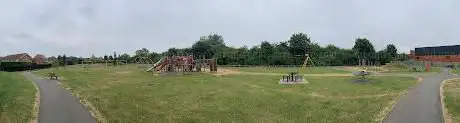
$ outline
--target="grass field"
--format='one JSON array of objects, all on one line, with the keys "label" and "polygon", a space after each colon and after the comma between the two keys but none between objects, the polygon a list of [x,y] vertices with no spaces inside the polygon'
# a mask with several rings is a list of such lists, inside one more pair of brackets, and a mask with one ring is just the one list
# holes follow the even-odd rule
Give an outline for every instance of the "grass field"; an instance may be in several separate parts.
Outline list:
[{"label": "grass field", "polygon": [[448,110],[449,115],[450,115],[453,122],[454,123],[460,122],[460,83],[460,79],[455,79],[457,80],[445,81],[443,89],[444,89],[444,93],[445,99],[444,97],[445,106]]},{"label": "grass field", "polygon": [[298,72],[301,74],[315,74],[334,73],[351,73],[349,72],[344,70],[340,70],[329,67],[309,67],[305,68],[289,67],[234,67],[230,68],[230,66],[228,69],[238,70],[239,71],[244,72],[248,72],[267,73],[281,73]]},{"label": "grass field", "polygon": [[30,121],[34,116],[32,111],[34,107],[35,95],[36,89],[32,83],[24,78],[20,73],[0,72],[0,123],[25,123]]},{"label": "grass field", "polygon": [[453,74],[460,74],[459,70],[460,71],[459,69],[452,69],[451,72]]},{"label": "grass field", "polygon": [[165,76],[155,76],[133,66],[115,67],[104,68],[100,67],[85,70],[81,67],[72,66],[65,69],[52,69],[37,71],[38,74],[45,75],[52,70],[63,77],[62,83],[87,100],[110,122],[226,122],[324,122],[337,123],[376,122],[383,116],[382,111],[403,91],[417,82],[414,78],[406,77],[369,77],[370,83],[352,83],[353,77],[307,77],[310,84],[300,85],[278,85],[280,76],[266,75],[255,75],[239,74],[220,76],[215,76],[210,74],[198,73],[180,76],[169,75]]}]

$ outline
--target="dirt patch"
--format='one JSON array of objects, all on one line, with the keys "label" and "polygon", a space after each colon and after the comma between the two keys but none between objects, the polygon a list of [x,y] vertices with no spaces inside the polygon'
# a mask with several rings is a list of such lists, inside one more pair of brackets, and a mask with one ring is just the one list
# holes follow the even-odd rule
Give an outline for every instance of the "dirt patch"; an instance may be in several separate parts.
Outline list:
[{"label": "dirt patch", "polygon": [[239,74],[242,72],[230,69],[225,69],[221,68],[217,70],[218,71],[212,74],[215,75],[220,76],[224,75]]},{"label": "dirt patch", "polygon": [[113,73],[115,74],[128,74],[133,72],[131,71],[119,71],[117,72]]}]

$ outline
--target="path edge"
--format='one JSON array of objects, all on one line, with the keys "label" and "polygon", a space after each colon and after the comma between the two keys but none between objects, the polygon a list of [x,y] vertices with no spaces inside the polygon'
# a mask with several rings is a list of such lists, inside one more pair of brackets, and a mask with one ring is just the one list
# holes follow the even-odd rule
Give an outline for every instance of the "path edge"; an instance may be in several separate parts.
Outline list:
[{"label": "path edge", "polygon": [[34,86],[36,90],[35,97],[34,106],[32,110],[32,118],[29,123],[38,123],[39,116],[40,104],[40,95],[41,91],[40,90],[34,81],[30,81]]},{"label": "path edge", "polygon": [[[72,88],[69,87],[64,84],[63,84],[59,81],[57,81],[57,84],[62,88],[70,92],[73,96],[77,97],[79,102],[89,111],[91,115],[96,121],[96,122],[101,123],[108,123],[108,121],[103,117],[102,113],[99,112],[90,102],[83,98],[78,94],[73,91]],[[38,74],[32,73],[31,74],[42,77],[43,79],[47,79],[43,76]]]},{"label": "path edge", "polygon": [[[414,88],[414,87],[419,85],[423,79],[424,78],[418,77],[414,77],[417,79],[417,83],[414,85],[405,90],[404,90],[397,96],[395,100],[394,100],[389,103],[391,105],[389,106],[384,108],[384,110],[380,112],[384,115],[383,116],[378,118],[377,121],[381,123],[382,123],[387,119],[390,114],[394,109],[397,103],[401,98],[402,96],[406,95],[409,91],[410,89]],[[390,108],[387,107],[392,107]]]},{"label": "path edge", "polygon": [[440,99],[442,107],[442,111],[443,119],[444,123],[452,123],[452,120],[447,108],[444,100],[445,100],[444,92],[443,88],[444,88],[446,82],[449,81],[456,80],[460,80],[460,78],[450,78],[452,79],[447,79],[442,81],[440,88],[440,93],[439,91],[440,97]]},{"label": "path edge", "polygon": [[79,102],[88,110],[93,118],[99,123],[108,123],[108,122],[102,114],[88,101],[77,93],[76,93],[69,87],[64,84],[63,84],[59,81],[57,81],[58,85],[64,89],[68,91],[73,95],[78,98]]}]

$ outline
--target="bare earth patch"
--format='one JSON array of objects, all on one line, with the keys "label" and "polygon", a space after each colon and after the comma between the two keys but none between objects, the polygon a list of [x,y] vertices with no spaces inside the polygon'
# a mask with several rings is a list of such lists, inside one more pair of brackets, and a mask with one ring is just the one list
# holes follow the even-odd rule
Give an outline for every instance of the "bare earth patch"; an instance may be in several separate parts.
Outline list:
[{"label": "bare earth patch", "polygon": [[128,74],[133,72],[131,71],[119,71],[117,72],[113,73],[115,74]]},{"label": "bare earth patch", "polygon": [[224,75],[239,74],[242,72],[234,70],[229,69],[225,69],[221,68],[217,70],[218,71],[212,74],[215,75],[220,76]]}]

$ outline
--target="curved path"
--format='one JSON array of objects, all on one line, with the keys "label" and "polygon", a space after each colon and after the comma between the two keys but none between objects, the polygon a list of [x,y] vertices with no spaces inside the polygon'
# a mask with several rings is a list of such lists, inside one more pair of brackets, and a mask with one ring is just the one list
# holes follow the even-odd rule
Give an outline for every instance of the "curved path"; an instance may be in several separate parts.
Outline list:
[{"label": "curved path", "polygon": [[58,81],[52,80],[47,80],[37,76],[29,72],[24,72],[23,75],[27,78],[35,82],[38,87],[39,87],[40,91],[40,96],[39,117],[38,122],[41,123],[96,123],[96,121],[91,115],[87,109],[80,103],[78,98],[74,96],[68,91],[62,88],[58,85]]},{"label": "curved path", "polygon": [[449,73],[449,69],[445,69],[439,74],[422,76],[423,79],[420,84],[413,88],[409,90],[409,92],[399,100],[393,109],[388,116],[383,122],[386,123],[443,123],[442,106],[440,100],[440,86],[442,81],[453,77]]}]

